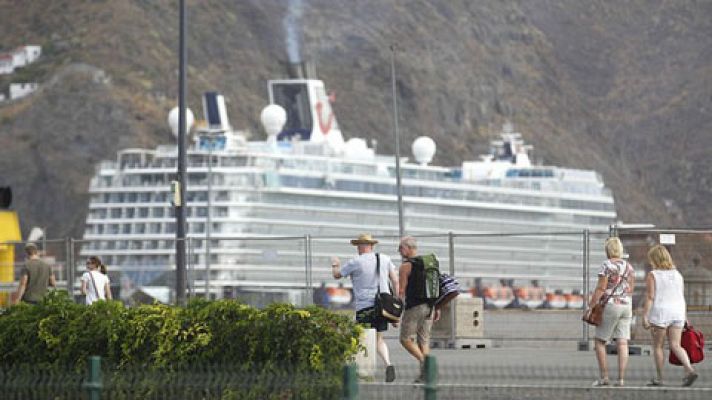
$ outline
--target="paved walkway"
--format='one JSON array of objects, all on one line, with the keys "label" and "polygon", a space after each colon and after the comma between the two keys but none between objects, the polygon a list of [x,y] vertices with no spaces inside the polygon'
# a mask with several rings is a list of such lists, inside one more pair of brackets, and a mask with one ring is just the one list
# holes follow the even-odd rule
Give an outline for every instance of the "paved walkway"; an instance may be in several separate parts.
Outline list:
[{"label": "paved walkway", "polygon": [[[584,399],[617,398],[644,398],[648,400],[660,398],[712,399],[712,368],[708,360],[696,366],[700,376],[692,388],[680,388],[683,372],[682,368],[666,364],[664,373],[667,386],[663,388],[649,388],[644,385],[656,374],[653,361],[650,355],[633,355],[629,357],[625,388],[591,389],[591,384],[597,377],[597,367],[594,351],[578,351],[576,342],[562,342],[548,347],[533,348],[517,347],[515,343],[496,348],[474,349],[435,349],[431,352],[437,359],[439,374],[439,399],[476,398],[508,399],[523,398],[542,399],[561,398]],[[363,382],[361,386],[362,398],[414,399],[422,398],[423,386],[411,384],[418,374],[417,363],[400,345],[394,337],[387,340],[397,375],[396,382],[389,384],[382,383],[384,369],[380,360],[376,377],[372,383]],[[608,358],[611,379],[617,379],[617,357],[609,354]]]}]

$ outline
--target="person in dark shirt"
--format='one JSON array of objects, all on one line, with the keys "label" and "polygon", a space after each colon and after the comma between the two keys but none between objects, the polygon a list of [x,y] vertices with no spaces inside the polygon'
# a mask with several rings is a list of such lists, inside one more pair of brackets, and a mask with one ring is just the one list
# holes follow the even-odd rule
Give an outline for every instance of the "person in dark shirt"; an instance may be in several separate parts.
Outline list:
[{"label": "person in dark shirt", "polygon": [[[434,308],[422,295],[418,289],[423,285],[424,273],[424,266],[421,259],[416,259],[417,253],[417,243],[415,237],[407,236],[402,238],[398,249],[404,261],[399,268],[399,297],[404,300],[405,308],[401,319],[400,342],[407,351],[420,362],[420,376],[416,379],[416,383],[424,382],[424,367],[425,357],[429,352],[430,333],[432,328],[433,318],[438,319],[440,310]],[[416,335],[416,341],[411,340]]]},{"label": "person in dark shirt", "polygon": [[15,304],[21,301],[32,304],[35,304],[42,300],[48,291],[48,287],[56,287],[56,280],[50,266],[40,259],[37,246],[33,243],[28,243],[25,248],[25,251],[27,259],[21,273],[21,277],[16,295]]}]

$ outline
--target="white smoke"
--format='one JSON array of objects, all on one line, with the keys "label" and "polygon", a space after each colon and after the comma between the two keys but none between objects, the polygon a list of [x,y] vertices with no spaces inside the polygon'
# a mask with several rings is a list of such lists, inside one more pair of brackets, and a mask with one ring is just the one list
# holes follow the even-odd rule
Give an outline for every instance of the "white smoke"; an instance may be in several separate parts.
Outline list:
[{"label": "white smoke", "polygon": [[289,0],[287,13],[283,20],[283,26],[285,33],[286,48],[289,62],[293,63],[297,63],[301,61],[300,51],[301,33],[301,18],[303,14],[303,0]]}]

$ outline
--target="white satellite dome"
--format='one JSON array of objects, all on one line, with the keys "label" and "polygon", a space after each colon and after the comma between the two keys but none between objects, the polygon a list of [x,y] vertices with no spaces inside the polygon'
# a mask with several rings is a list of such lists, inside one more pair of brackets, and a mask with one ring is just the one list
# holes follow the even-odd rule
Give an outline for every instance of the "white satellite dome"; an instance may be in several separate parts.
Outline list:
[{"label": "white satellite dome", "polygon": [[415,159],[418,163],[422,165],[426,165],[431,162],[436,151],[436,145],[434,141],[430,137],[424,136],[416,138],[412,145],[412,152]]},{"label": "white satellite dome", "polygon": [[262,109],[260,116],[261,122],[265,130],[270,137],[278,135],[281,131],[287,119],[286,111],[279,105],[275,104],[271,104]]},{"label": "white satellite dome", "polygon": [[[168,123],[174,136],[178,137],[179,131],[179,107],[176,106],[169,112],[168,117]],[[192,112],[189,108],[186,108],[186,133],[188,133],[192,127],[194,123],[194,116]]]}]

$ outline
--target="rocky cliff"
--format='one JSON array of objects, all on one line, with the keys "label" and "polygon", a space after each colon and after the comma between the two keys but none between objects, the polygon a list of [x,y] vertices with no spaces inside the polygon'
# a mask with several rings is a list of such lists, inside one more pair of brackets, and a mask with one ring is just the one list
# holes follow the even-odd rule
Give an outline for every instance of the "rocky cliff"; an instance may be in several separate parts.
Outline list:
[{"label": "rocky cliff", "polygon": [[[542,0],[535,1],[379,0],[340,1],[214,0],[188,1],[189,105],[197,112],[202,91],[218,90],[226,94],[231,123],[260,137],[259,112],[266,103],[266,79],[285,76],[285,20],[290,21],[300,45],[298,56],[316,61],[318,75],[336,95],[335,109],[345,135],[378,139],[379,152],[392,153],[390,46],[395,43],[403,143],[408,144],[419,135],[431,135],[438,144],[437,163],[455,165],[482,152],[504,121],[510,120],[535,147],[535,157],[557,165],[596,169],[615,193],[619,215],[625,222],[643,222],[666,226],[710,226],[712,211],[705,204],[712,191],[712,165],[706,153],[712,146],[712,2],[635,0],[625,2]],[[15,193],[15,207],[22,215],[24,233],[33,225],[46,226],[50,236],[82,235],[87,203],[86,191],[96,162],[113,158],[120,147],[152,146],[172,140],[165,117],[176,102],[178,17],[176,1],[55,0],[50,2],[0,2],[0,48],[6,50],[22,44],[42,44],[44,53],[39,62],[0,79],[0,91],[12,81],[38,81],[42,89],[23,100],[0,103],[0,186],[11,185]]]}]

